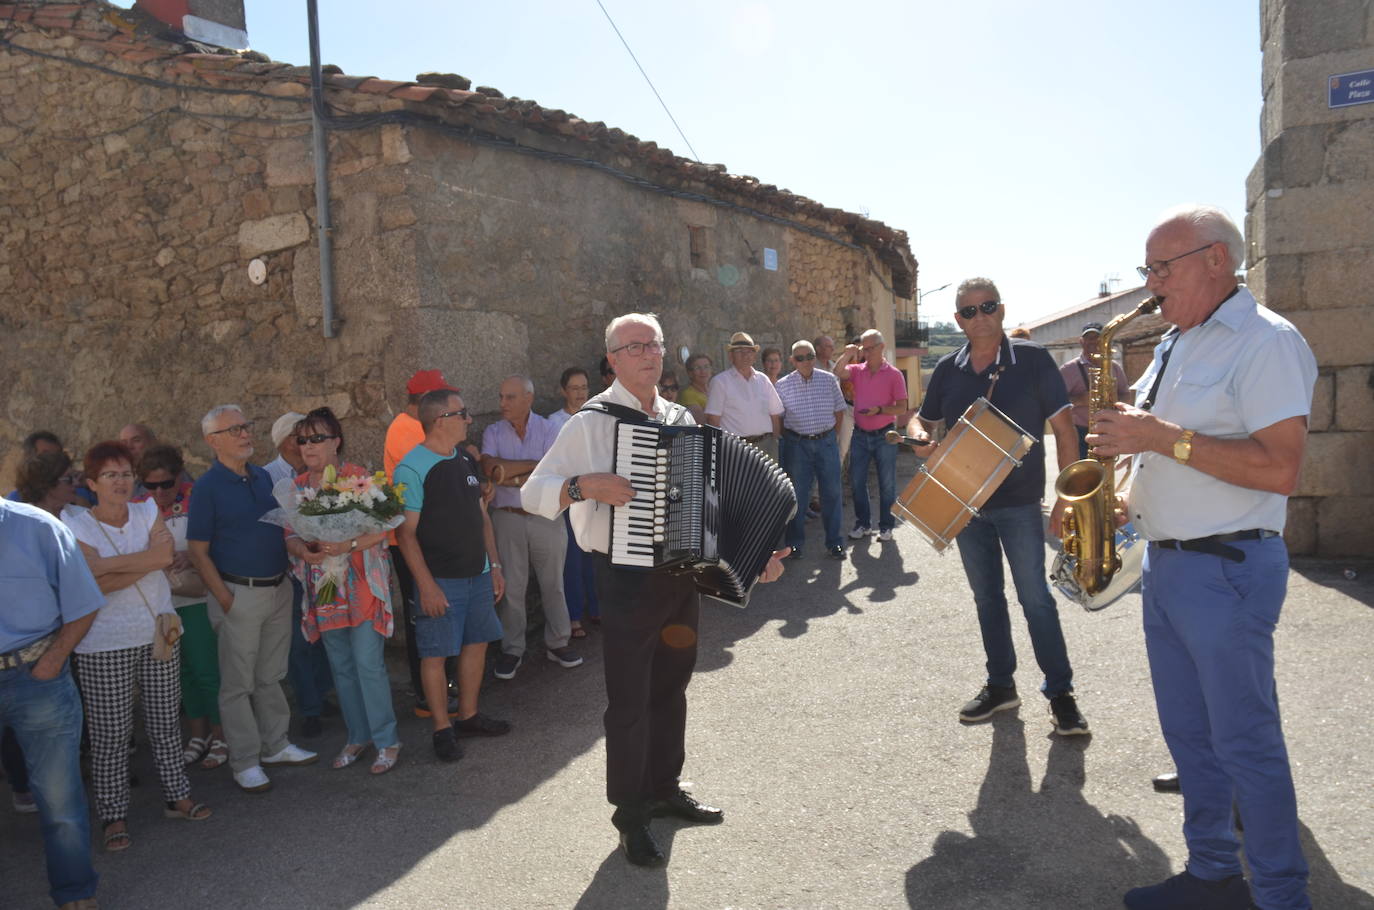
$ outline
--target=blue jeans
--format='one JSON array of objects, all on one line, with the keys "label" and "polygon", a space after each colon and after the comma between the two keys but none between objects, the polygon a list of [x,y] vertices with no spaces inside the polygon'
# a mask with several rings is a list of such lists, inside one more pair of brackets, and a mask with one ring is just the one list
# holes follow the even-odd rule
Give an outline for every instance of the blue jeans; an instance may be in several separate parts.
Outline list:
[{"label": "blue jeans", "polygon": [[1024,613],[1037,662],[1045,677],[1040,690],[1049,698],[1072,691],[1073,679],[1055,600],[1047,585],[1044,526],[1039,502],[1025,505],[982,510],[956,538],[959,552],[975,600],[987,662],[987,685],[1013,687],[1016,663],[1003,570],[1002,554],[1010,566],[1013,584]]},{"label": "blue jeans", "polygon": [[879,530],[892,530],[895,525],[895,518],[890,511],[896,497],[895,466],[897,447],[887,442],[883,433],[870,433],[856,428],[853,433],[850,450],[850,481],[854,507],[856,527],[873,528],[868,493],[867,478],[870,461],[876,461],[878,480],[880,514],[878,520]]},{"label": "blue jeans", "polygon": [[841,530],[842,512],[839,451],[835,432],[831,430],[818,439],[805,439],[784,434],[783,441],[784,469],[792,480],[796,492],[797,512],[787,527],[787,545],[799,549],[805,541],[805,525],[813,479],[819,485],[822,518],[826,548],[841,546],[843,541]]},{"label": "blue jeans", "polygon": [[1245,562],[1235,563],[1214,555],[1149,546],[1143,567],[1143,626],[1161,728],[1177,767],[1184,803],[1184,835],[1189,848],[1188,870],[1212,881],[1242,872],[1232,818],[1233,799],[1245,827],[1244,847],[1251,872],[1251,890],[1256,905],[1277,910],[1308,910],[1307,865],[1302,854],[1294,789],[1281,725],[1274,676],[1273,634],[1286,592],[1288,554],[1282,538],[1229,543],[1245,553]]},{"label": "blue jeans", "polygon": [[596,589],[594,565],[590,556],[580,548],[576,541],[566,510],[564,518],[567,535],[567,550],[564,568],[564,590],[570,621],[581,621],[585,615],[589,619],[599,618],[600,612]]},{"label": "blue jeans", "polygon": [[347,728],[348,743],[356,745],[371,742],[379,750],[398,745],[397,728],[388,675],[384,660],[384,638],[369,621],[350,628],[323,631],[321,637],[331,665],[339,706]]},{"label": "blue jeans", "polygon": [[94,896],[98,879],[92,863],[89,810],[80,772],[79,754],[83,715],[80,698],[67,663],[56,678],[46,681],[35,680],[28,665],[0,671],[0,726],[11,727],[26,758],[30,789],[38,805],[51,897],[57,905]]},{"label": "blue jeans", "polygon": [[301,628],[303,588],[293,576],[290,580],[293,590],[293,597],[291,643],[287,671],[287,676],[296,698],[297,708],[303,717],[320,717],[325,694],[334,686],[331,674],[330,663],[324,647],[320,642],[311,643],[306,640]]}]

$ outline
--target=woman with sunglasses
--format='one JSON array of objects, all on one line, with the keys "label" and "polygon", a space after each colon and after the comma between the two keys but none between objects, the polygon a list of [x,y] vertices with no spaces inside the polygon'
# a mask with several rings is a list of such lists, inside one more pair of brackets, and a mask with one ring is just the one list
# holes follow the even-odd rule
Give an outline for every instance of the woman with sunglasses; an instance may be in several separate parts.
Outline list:
[{"label": "woman with sunglasses", "polygon": [[[333,762],[333,768],[344,769],[358,760],[370,742],[378,750],[370,773],[383,774],[395,766],[401,746],[383,653],[384,640],[394,632],[390,587],[390,566],[386,531],[364,534],[350,540],[306,542],[287,529],[287,549],[292,561],[292,571],[305,587],[302,632],[310,643],[322,638],[335,680],[336,691],[349,740]],[[319,489],[326,467],[333,466],[340,476],[370,473],[357,465],[340,462],[344,439],[340,422],[328,407],[312,410],[295,427],[296,440],[307,469],[296,478],[297,487]],[[347,574],[331,602],[318,605],[318,591],[324,580],[323,561],[330,556],[348,556]]]},{"label": "woman with sunglasses", "polygon": [[16,491],[21,501],[41,508],[58,517],[66,506],[85,507],[87,502],[77,494],[77,486],[82,480],[80,472],[73,470],[71,458],[63,451],[38,453],[29,457],[21,463],[16,476]]},{"label": "woman with sunglasses", "polygon": [[65,509],[61,517],[75,535],[107,600],[85,637],[74,649],[89,736],[96,808],[103,825],[103,843],[108,852],[122,851],[132,844],[125,820],[130,800],[127,745],[132,732],[135,689],[141,693],[145,725],[161,780],[166,817],[197,821],[210,818],[211,809],[190,799],[190,786],[181,757],[179,644],[173,644],[171,660],[158,660],[152,655],[157,615],[174,612],[168,579],[162,570],[172,565],[175,544],[154,502],[131,503],[135,479],[129,448],[112,440],[92,447],[85,456],[86,482],[97,495],[97,504],[89,510]]},{"label": "woman with sunglasses", "polygon": [[[211,604],[211,596],[204,591],[197,595],[172,595],[172,602],[182,621],[181,658],[180,675],[183,707],[187,716],[191,735],[182,754],[182,761],[188,765],[198,762],[203,769],[217,768],[228,760],[229,751],[220,720],[218,697],[220,683],[216,626],[223,614],[218,603]],[[186,479],[183,457],[175,446],[156,445],[146,450],[139,463],[140,480],[147,493],[134,501],[154,501],[165,525],[173,536],[175,552],[169,572],[183,578],[193,571],[187,552],[186,533],[193,483]]]}]

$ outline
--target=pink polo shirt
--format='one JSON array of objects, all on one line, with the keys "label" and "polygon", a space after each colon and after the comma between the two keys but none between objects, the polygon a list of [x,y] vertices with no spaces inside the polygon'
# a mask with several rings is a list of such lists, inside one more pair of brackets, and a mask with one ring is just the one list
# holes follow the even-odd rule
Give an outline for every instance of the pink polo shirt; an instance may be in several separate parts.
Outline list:
[{"label": "pink polo shirt", "polygon": [[870,371],[865,363],[849,364],[844,368],[854,387],[854,420],[857,427],[864,430],[874,430],[892,426],[896,416],[891,414],[862,414],[861,411],[901,403],[904,407],[908,401],[904,374],[884,360],[876,372]]}]

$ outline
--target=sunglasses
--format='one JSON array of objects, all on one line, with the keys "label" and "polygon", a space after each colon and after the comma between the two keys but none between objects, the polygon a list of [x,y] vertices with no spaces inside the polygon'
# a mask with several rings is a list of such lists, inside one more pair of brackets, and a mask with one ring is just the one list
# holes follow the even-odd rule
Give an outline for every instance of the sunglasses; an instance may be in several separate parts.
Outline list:
[{"label": "sunglasses", "polygon": [[335,435],[321,434],[320,433],[309,435],[300,435],[296,436],[296,442],[298,446],[303,446],[308,444],[312,444],[316,445],[321,444],[328,440],[340,438]]},{"label": "sunglasses", "polygon": [[997,311],[1001,304],[999,300],[989,300],[981,303],[975,306],[971,305],[959,308],[958,315],[966,320],[973,319],[979,311],[987,315],[991,315]]},{"label": "sunglasses", "polygon": [[816,355],[812,354],[799,354],[793,356],[793,359],[798,362],[812,361],[816,359]]},{"label": "sunglasses", "polygon": [[460,410],[442,413],[435,419],[442,419],[457,416],[467,419],[469,416],[469,409],[465,407]]},{"label": "sunglasses", "polygon": [[144,488],[150,490],[169,490],[174,488],[178,482],[175,478],[163,481],[143,481]]}]

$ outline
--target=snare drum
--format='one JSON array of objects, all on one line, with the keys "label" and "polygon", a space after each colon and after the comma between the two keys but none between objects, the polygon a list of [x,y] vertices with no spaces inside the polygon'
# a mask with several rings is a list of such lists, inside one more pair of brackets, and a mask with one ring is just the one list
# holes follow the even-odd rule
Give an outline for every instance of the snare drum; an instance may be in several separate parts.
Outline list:
[{"label": "snare drum", "polygon": [[961,416],[931,458],[911,480],[892,507],[893,515],[910,523],[927,538],[937,551],[943,552],[1037,441],[983,397],[979,397]]}]

